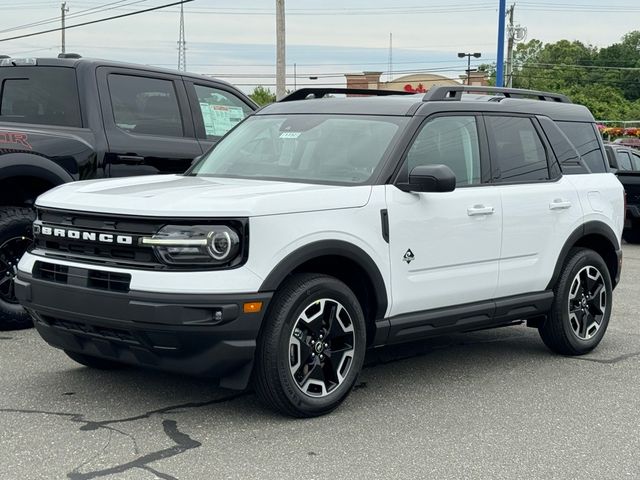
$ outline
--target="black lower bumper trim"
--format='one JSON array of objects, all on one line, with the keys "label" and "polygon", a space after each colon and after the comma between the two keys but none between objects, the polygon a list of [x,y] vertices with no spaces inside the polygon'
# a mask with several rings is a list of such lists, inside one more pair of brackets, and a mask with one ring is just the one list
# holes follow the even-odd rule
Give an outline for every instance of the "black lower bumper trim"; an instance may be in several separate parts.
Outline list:
[{"label": "black lower bumper trim", "polygon": [[[20,273],[16,281],[16,293],[21,302],[32,314],[39,334],[50,344],[55,347],[130,364],[193,375],[226,378],[222,385],[234,388],[242,388],[246,386],[254,357],[256,342],[264,314],[271,298],[272,293],[221,295],[187,294],[165,294],[133,291],[126,293],[106,292],[45,281]],[[260,313],[243,313],[243,303],[261,301],[263,305]]]}]

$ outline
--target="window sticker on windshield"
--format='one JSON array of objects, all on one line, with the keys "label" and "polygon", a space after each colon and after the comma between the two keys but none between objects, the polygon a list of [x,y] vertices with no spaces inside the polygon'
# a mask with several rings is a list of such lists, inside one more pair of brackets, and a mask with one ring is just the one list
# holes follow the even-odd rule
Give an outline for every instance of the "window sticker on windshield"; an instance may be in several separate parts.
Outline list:
[{"label": "window sticker on windshield", "polygon": [[301,134],[301,132],[282,132],[279,137],[279,138],[288,139],[294,139],[298,138]]},{"label": "window sticker on windshield", "polygon": [[205,102],[200,102],[200,106],[202,114],[206,135],[211,136],[221,136],[225,134],[241,121],[244,119],[244,110],[240,107],[221,105],[216,105]]}]

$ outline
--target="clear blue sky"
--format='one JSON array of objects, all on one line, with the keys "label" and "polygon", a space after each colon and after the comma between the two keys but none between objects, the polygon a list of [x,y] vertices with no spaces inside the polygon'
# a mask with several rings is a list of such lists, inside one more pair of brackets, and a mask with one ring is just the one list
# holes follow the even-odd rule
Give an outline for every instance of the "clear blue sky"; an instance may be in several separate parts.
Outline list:
[{"label": "clear blue sky", "polygon": [[[455,56],[458,51],[480,51],[484,57],[479,61],[495,61],[498,0],[451,0],[444,2],[428,0],[360,0],[338,1],[287,0],[287,64],[292,88],[293,63],[297,63],[298,83],[343,84],[345,73],[366,70],[388,71],[389,33],[393,33],[393,71],[395,77],[404,72],[427,70],[455,77],[463,72],[466,65]],[[275,0],[196,0],[185,5],[188,70],[197,72],[218,75],[249,90],[256,84],[273,85],[275,53]],[[623,34],[640,27],[640,0],[524,0],[516,2],[515,21],[528,28],[528,39],[535,38],[548,42],[566,38],[602,46],[618,41]],[[67,50],[90,56],[173,67],[177,65],[178,9],[172,8],[67,31]],[[54,17],[60,15],[60,0],[0,0],[0,31],[47,19],[54,22],[0,33],[0,39],[59,26]],[[70,10],[67,25],[165,4],[172,0],[66,0]],[[0,53],[16,56],[54,56],[59,52],[60,36],[58,32],[23,39],[0,42]],[[307,79],[312,75],[321,75],[315,82]]]}]

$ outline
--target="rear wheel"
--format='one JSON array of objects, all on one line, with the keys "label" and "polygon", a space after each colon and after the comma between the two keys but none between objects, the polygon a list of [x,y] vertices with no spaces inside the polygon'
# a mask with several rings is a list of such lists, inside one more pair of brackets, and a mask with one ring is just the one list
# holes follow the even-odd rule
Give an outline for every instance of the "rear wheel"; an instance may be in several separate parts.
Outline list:
[{"label": "rear wheel", "polygon": [[269,406],[285,414],[297,417],[311,417],[325,414],[336,408],[350,392],[362,367],[366,345],[365,319],[360,305],[355,295],[345,284],[333,277],[314,274],[295,275],[281,287],[276,294],[258,344],[254,377],[255,388],[260,399]]},{"label": "rear wheel", "polygon": [[553,305],[548,317],[538,329],[545,344],[553,351],[565,355],[580,355],[590,352],[600,343],[608,326],[612,305],[612,285],[608,268],[600,255],[591,249],[579,248],[571,251],[566,261],[559,279],[554,289],[555,296]]},{"label": "rear wheel", "polygon": [[103,370],[121,369],[127,367],[127,365],[120,362],[110,360],[97,357],[90,356],[85,354],[64,350],[67,356],[76,362],[87,367]]},{"label": "rear wheel", "polygon": [[15,278],[17,274],[17,265],[20,259],[32,242],[32,225],[35,215],[32,209],[19,207],[0,207],[0,330],[11,330],[32,327],[32,318],[19,303],[15,295]]}]

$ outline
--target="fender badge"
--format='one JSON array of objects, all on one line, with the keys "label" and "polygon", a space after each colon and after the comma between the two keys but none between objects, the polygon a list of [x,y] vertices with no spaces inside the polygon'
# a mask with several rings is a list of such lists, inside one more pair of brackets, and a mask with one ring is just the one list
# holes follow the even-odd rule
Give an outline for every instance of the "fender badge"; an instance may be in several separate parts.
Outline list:
[{"label": "fender badge", "polygon": [[403,261],[407,262],[407,264],[411,263],[415,258],[415,256],[411,250],[412,249],[408,249],[404,255],[403,257]]}]

